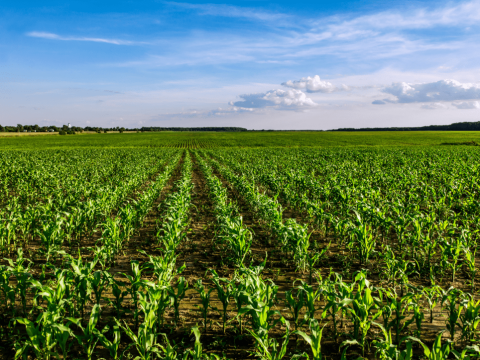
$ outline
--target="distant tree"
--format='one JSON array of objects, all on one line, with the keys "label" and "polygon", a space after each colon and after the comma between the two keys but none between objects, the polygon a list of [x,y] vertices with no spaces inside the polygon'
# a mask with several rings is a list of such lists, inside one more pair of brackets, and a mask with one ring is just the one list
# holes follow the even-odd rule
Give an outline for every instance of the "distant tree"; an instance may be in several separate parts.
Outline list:
[{"label": "distant tree", "polygon": [[125,130],[124,126],[123,128],[122,126],[119,130],[120,133],[123,133]]},{"label": "distant tree", "polygon": [[5,132],[5,128],[0,124],[0,132]]}]

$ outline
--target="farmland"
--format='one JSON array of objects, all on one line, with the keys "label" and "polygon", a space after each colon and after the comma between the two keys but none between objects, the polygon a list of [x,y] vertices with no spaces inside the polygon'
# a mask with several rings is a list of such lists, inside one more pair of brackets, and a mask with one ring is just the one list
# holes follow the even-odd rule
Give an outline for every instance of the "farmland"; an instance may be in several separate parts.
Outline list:
[{"label": "farmland", "polygon": [[222,359],[347,359],[474,358],[480,351],[479,243],[480,217],[480,148],[476,146],[447,146],[439,144],[480,140],[476,132],[366,134],[312,133],[302,138],[302,133],[196,134],[104,134],[0,138],[0,188],[0,335],[1,359]]}]

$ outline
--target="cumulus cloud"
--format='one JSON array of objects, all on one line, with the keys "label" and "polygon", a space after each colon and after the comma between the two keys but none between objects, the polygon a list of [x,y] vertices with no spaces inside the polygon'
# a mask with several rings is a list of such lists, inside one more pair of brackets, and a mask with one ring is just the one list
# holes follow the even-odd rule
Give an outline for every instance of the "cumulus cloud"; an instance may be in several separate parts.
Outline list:
[{"label": "cumulus cloud", "polygon": [[454,101],[480,99],[480,85],[468,83],[461,83],[455,80],[440,80],[440,81],[429,83],[410,84],[405,82],[394,83],[390,86],[383,89],[383,92],[387,93],[396,97],[398,103],[432,102],[445,101]]},{"label": "cumulus cloud", "polygon": [[327,81],[322,81],[319,75],[316,75],[312,77],[304,77],[299,80],[294,81],[290,80],[286,82],[282,83],[283,86],[293,88],[293,89],[304,90],[311,93],[315,92],[330,93],[335,91],[339,91],[350,90],[346,85],[343,85],[339,88],[335,86],[331,83]]},{"label": "cumulus cloud", "polygon": [[458,109],[480,109],[480,102],[478,101],[472,101],[470,102],[464,102],[452,103],[452,105],[456,107]]},{"label": "cumulus cloud", "polygon": [[305,93],[299,90],[294,89],[285,91],[286,90],[276,89],[278,90],[273,90],[263,93],[248,94],[240,95],[241,101],[231,102],[229,104],[235,107],[255,109],[268,107],[285,108],[295,109],[296,108],[312,107],[317,105],[312,99],[307,97]]}]

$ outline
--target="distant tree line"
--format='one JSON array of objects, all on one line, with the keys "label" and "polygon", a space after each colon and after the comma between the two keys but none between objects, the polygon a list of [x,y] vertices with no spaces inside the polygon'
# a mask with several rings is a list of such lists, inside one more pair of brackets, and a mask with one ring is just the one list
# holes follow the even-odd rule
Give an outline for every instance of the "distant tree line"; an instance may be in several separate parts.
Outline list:
[{"label": "distant tree line", "polygon": [[453,123],[449,125],[433,125],[418,127],[397,127],[375,128],[347,128],[333,129],[328,131],[480,131],[480,121],[478,122],[465,122]]},{"label": "distant tree line", "polygon": [[238,132],[249,131],[245,128],[237,127],[143,127],[142,126],[141,131],[209,131],[232,132]]},{"label": "distant tree line", "polygon": [[234,132],[248,131],[247,129],[238,127],[147,127],[127,129],[123,127],[112,127],[108,128],[98,127],[92,127],[88,126],[83,128],[73,126],[69,128],[66,124],[61,127],[53,126],[25,125],[17,124],[17,126],[4,126],[0,125],[0,132],[58,132],[63,134],[87,131],[93,131],[99,133],[105,133],[115,131],[122,133],[125,131],[149,132],[162,131],[211,131]]},{"label": "distant tree line", "polygon": [[53,132],[51,131],[58,132],[62,132],[62,131],[66,133],[70,132],[83,132],[83,128],[73,126],[69,128],[66,124],[61,127],[53,126],[25,125],[18,124],[15,126],[2,126],[0,123],[0,132]]}]

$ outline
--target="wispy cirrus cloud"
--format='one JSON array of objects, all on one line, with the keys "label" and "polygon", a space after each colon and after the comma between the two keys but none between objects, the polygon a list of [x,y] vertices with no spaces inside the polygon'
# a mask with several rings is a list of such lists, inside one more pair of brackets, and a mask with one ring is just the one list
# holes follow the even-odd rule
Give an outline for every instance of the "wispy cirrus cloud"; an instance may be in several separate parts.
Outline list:
[{"label": "wispy cirrus cloud", "polygon": [[85,37],[63,36],[58,35],[53,33],[36,31],[27,32],[26,36],[33,37],[53,40],[70,41],[78,41],[91,42],[104,43],[118,45],[131,45],[140,44],[137,42],[130,41],[126,40],[112,39],[105,38]]},{"label": "wispy cirrus cloud", "polygon": [[222,4],[197,4],[177,2],[165,2],[165,4],[176,7],[180,9],[195,10],[201,15],[205,15],[235,18],[241,18],[264,22],[276,22],[276,26],[281,25],[285,25],[285,23],[279,23],[279,21],[295,18],[292,16],[287,14],[262,10],[258,9],[241,7]]}]

